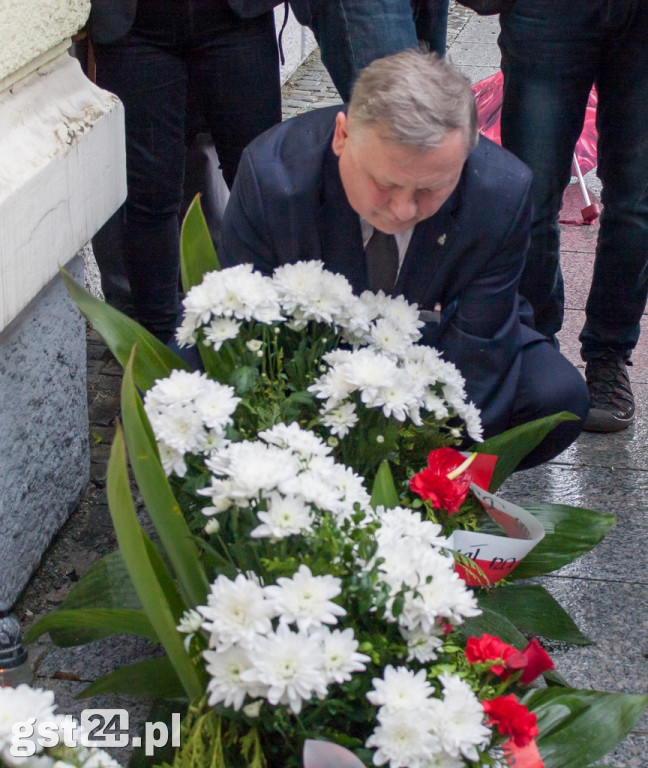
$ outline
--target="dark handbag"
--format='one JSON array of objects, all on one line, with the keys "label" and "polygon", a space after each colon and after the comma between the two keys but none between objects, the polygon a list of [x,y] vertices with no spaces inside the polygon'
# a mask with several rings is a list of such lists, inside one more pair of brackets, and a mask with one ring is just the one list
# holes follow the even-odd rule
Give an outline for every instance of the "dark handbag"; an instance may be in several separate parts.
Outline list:
[{"label": "dark handbag", "polygon": [[509,11],[513,6],[516,0],[456,0],[459,4],[471,9],[480,15],[493,15]]}]

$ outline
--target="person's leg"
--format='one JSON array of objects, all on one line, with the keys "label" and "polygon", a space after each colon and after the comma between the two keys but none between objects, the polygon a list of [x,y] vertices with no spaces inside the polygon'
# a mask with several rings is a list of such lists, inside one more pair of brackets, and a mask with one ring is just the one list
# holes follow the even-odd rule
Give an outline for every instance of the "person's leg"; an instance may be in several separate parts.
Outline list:
[{"label": "person's leg", "polygon": [[201,13],[187,56],[191,85],[212,135],[225,180],[231,188],[243,149],[251,140],[281,120],[281,96],[278,53],[273,14],[267,13],[255,18],[243,19],[232,12],[220,10],[212,15],[208,6]]},{"label": "person's leg", "polygon": [[602,211],[593,279],[586,307],[586,322],[580,337],[583,357],[586,361],[610,350],[624,359],[628,359],[637,342],[648,290],[648,9],[647,3],[624,2],[620,5],[635,6],[635,12],[618,20],[622,28],[609,30],[597,77],[598,100],[597,125],[599,132],[598,155],[598,174],[602,182]]},{"label": "person's leg", "polygon": [[376,59],[410,48],[419,48],[410,0],[323,0],[313,14],[311,28],[320,47],[322,59],[341,97],[345,102],[349,100],[352,86],[360,70]]},{"label": "person's leg", "polygon": [[179,306],[178,291],[179,249],[178,214],[181,202],[185,148],[184,123],[187,78],[183,62],[163,44],[164,34],[155,32],[145,38],[139,31],[133,30],[126,37],[114,44],[96,46],[98,84],[118,95],[125,107],[128,196],[125,206],[123,258],[137,320],[163,341],[168,340],[176,326]]},{"label": "person's leg", "polygon": [[590,411],[585,426],[588,431],[613,432],[626,428],[634,421],[635,405],[626,364],[637,342],[648,290],[648,125],[646,118],[648,99],[648,6],[633,0],[620,0],[611,10],[611,15],[605,21],[606,33],[596,80],[599,98],[597,113],[598,141],[598,173],[603,185],[602,200],[603,204],[593,277],[586,307],[586,321],[580,336],[590,396]]},{"label": "person's leg", "polygon": [[447,27],[449,4],[449,0],[411,0],[414,20],[418,39],[426,44],[430,52],[435,52],[441,57],[445,56],[447,43]]},{"label": "person's leg", "polygon": [[548,341],[535,341],[525,346],[521,352],[521,366],[518,386],[513,407],[513,412],[509,428],[564,411],[572,413],[580,418],[576,420],[563,422],[557,427],[532,451],[518,464],[517,471],[531,468],[551,460],[572,444],[583,428],[583,422],[588,412],[589,400],[585,382],[580,372]]},{"label": "person's leg", "polygon": [[[532,169],[534,175],[533,186],[534,213],[530,245],[519,291],[530,301],[534,311],[536,328],[549,338],[553,338],[562,326],[564,308],[564,290],[561,270],[558,218],[564,190],[570,180],[573,150],[582,128],[588,95],[594,79],[597,25],[596,14],[582,8],[581,0],[574,5],[555,0],[539,3],[534,0],[517,0],[512,13],[502,14],[500,40],[504,86],[501,122],[502,145],[514,153]],[[579,39],[581,24],[591,25]],[[586,1],[593,7],[597,4]]]}]

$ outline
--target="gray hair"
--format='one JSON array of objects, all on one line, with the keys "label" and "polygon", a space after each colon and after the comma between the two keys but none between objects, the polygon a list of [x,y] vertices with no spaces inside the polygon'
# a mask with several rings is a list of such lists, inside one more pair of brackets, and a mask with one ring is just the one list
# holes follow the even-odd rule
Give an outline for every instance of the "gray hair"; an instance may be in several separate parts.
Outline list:
[{"label": "gray hair", "polygon": [[381,128],[387,141],[425,149],[436,148],[450,132],[459,129],[464,133],[467,154],[476,146],[478,138],[476,108],[469,81],[445,59],[440,59],[435,53],[425,53],[414,50],[408,50],[376,60],[362,70],[353,88],[348,110],[349,120],[367,126]]}]

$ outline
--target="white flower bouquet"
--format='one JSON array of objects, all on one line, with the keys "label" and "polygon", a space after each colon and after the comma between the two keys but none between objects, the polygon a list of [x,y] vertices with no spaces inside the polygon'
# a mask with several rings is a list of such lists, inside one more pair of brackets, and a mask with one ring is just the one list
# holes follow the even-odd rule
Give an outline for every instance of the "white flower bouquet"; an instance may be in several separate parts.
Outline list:
[{"label": "white flower bouquet", "polygon": [[[492,492],[564,414],[480,442],[479,416],[466,400],[460,373],[431,349],[417,345],[419,321],[415,306],[379,295],[354,297],[343,278],[326,273],[318,262],[281,267],[271,279],[241,267],[220,271],[198,206],[193,206],[184,224],[183,276],[187,293],[179,343],[198,346],[205,373],[194,371],[137,325],[67,281],[71,294],[125,367],[121,420],[110,457],[107,491],[120,550],[91,569],[58,610],[42,618],[25,636],[29,642],[48,630],[58,644],[76,644],[126,630],[160,643],[165,656],[121,669],[90,685],[85,694],[112,691],[186,702],[181,744],[172,759],[173,768],[287,768],[300,765],[302,746],[316,738],[348,747],[362,764],[406,768],[452,768],[525,764],[550,768],[586,768],[608,752],[634,724],[648,703],[647,697],[574,690],[552,671],[549,657],[529,635],[541,634],[570,642],[586,642],[569,617],[540,586],[509,584],[503,589],[470,591],[459,576],[445,536],[458,519],[472,529],[482,524],[469,496],[456,493],[465,458],[428,462],[428,454],[474,439],[473,450],[498,456],[488,487]],[[529,558],[513,573],[523,578],[554,570],[595,545],[612,523],[611,516],[557,505],[534,505],[548,532]],[[155,542],[145,534],[134,510],[126,456],[156,532]],[[550,687],[528,687],[542,673]],[[537,613],[525,609],[531,599],[540,607]]]},{"label": "white flower bouquet", "polygon": [[[73,718],[57,713],[54,692],[22,684],[16,687],[0,687],[0,768],[122,768],[107,752],[95,747],[83,746],[84,732]],[[74,746],[66,744],[71,734]]]}]

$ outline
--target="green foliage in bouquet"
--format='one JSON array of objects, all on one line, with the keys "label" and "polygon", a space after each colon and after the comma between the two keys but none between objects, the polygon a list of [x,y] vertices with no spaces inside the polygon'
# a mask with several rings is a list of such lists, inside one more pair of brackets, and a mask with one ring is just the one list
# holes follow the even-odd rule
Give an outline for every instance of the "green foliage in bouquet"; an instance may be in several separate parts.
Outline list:
[{"label": "green foliage in bouquet", "polygon": [[[589,766],[606,753],[631,729],[648,702],[646,697],[573,690],[565,685],[529,691],[525,665],[533,654],[526,633],[577,643],[588,642],[554,599],[540,585],[514,584],[469,592],[455,572],[442,527],[427,503],[414,503],[407,485],[433,448],[457,445],[464,437],[462,421],[478,441],[479,416],[465,399],[461,377],[432,351],[415,349],[417,318],[404,303],[366,297],[359,305],[339,281],[312,264],[281,272],[274,284],[242,267],[201,276],[219,265],[197,202],[183,225],[183,279],[188,292],[180,341],[197,344],[207,373],[188,372],[180,360],[137,325],[67,281],[71,294],[125,367],[122,395],[123,431],[118,428],[109,463],[108,500],[120,549],[94,566],[56,611],[40,620],[27,635],[30,642],[47,630],[60,645],[74,645],[126,631],[157,641],[166,655],[122,668],[92,684],[83,694],[111,691],[162,699],[181,697],[189,703],[182,748],[174,755],[173,768],[299,765],[303,739],[327,739],[349,747],[368,766],[372,759],[418,767],[423,752],[436,750],[438,765],[504,766],[502,750],[523,722],[521,741],[536,741],[546,768]],[[545,537],[509,580],[549,573],[591,549],[612,526],[613,516],[563,505],[538,504],[528,508],[545,527]],[[495,491],[523,458],[567,414],[558,414],[479,443],[473,450],[499,457],[488,490]],[[129,485],[127,458],[157,535],[152,542],[138,522]],[[478,635],[498,635],[496,655],[475,661],[466,650]],[[299,301],[314,278],[322,284],[327,302]],[[398,753],[396,736],[410,721],[410,753]],[[400,689],[418,692],[402,711],[393,705]],[[452,737],[445,718],[460,713],[461,732]],[[465,517],[474,527],[484,524],[469,501]],[[277,666],[291,668],[291,683],[277,683]],[[579,752],[568,745],[585,734],[589,747]],[[387,393],[376,384],[389,370],[392,384]],[[544,664],[540,670],[549,682],[564,683]],[[240,616],[252,617],[242,632],[233,629]],[[427,713],[422,727],[406,707]],[[331,320],[331,296],[342,297]],[[499,652],[513,660],[498,666]]]}]

